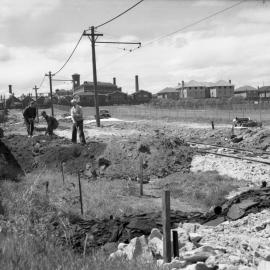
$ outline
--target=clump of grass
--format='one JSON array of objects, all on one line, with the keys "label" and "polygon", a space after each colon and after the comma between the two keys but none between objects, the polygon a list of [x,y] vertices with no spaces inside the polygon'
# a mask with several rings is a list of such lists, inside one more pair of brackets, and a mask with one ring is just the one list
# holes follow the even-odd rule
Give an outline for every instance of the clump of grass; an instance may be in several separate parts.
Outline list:
[{"label": "clump of grass", "polygon": [[19,237],[16,235],[11,236],[6,236],[1,244],[0,257],[1,257],[0,264],[0,269],[10,270],[17,269],[27,270],[32,269],[49,270],[54,269],[77,270],[85,269],[98,270],[108,269],[113,270],[158,270],[158,267],[152,263],[145,263],[137,261],[127,261],[123,259],[109,260],[102,251],[97,252],[93,254],[84,256],[74,252],[70,249],[63,249],[54,245],[49,242],[30,235],[23,237]]},{"label": "clump of grass", "polygon": [[235,179],[225,176],[221,176],[215,171],[208,171],[210,172],[205,172],[185,174],[177,173],[169,176],[164,179],[160,180],[155,184],[162,188],[167,187],[171,192],[173,198],[180,198],[192,204],[202,204],[207,207],[214,206],[220,204],[231,191],[235,190],[238,186]]}]

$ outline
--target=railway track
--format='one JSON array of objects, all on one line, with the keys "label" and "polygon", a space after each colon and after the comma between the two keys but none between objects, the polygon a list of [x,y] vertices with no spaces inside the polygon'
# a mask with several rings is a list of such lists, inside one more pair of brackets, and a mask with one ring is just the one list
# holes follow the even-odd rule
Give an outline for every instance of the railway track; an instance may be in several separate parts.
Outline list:
[{"label": "railway track", "polygon": [[251,162],[259,163],[263,164],[270,165],[270,153],[262,150],[256,151],[249,150],[241,148],[231,147],[224,147],[219,145],[203,143],[202,142],[190,141],[185,141],[188,143],[193,147],[198,147],[198,153],[207,154],[211,154],[224,157],[232,158],[240,160],[245,160]]}]

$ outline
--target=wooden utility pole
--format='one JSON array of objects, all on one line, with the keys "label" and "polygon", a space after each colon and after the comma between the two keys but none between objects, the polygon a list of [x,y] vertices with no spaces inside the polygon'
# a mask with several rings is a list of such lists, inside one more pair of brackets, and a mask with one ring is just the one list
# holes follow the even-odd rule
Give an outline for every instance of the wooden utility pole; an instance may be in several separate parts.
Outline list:
[{"label": "wooden utility pole", "polygon": [[37,122],[39,122],[39,115],[38,111],[37,98],[38,100],[37,90],[40,88],[37,88],[36,84],[35,87],[33,89],[35,90],[36,102],[36,106],[37,118]]},{"label": "wooden utility pole", "polygon": [[48,74],[45,75],[49,77],[50,88],[50,92],[51,106],[51,113],[53,117],[54,115],[53,100],[52,85],[52,76],[54,76],[51,72],[50,70],[48,73]]},{"label": "wooden utility pole", "polygon": [[93,74],[94,94],[95,99],[96,117],[96,123],[97,127],[100,127],[100,123],[99,106],[98,98],[97,85],[97,80],[96,61],[95,43],[114,44],[135,44],[141,46],[141,43],[135,42],[111,42],[103,41],[97,42],[97,38],[100,36],[103,36],[103,34],[99,34],[95,33],[95,28],[96,27],[92,26],[88,29],[92,32],[91,33],[87,33],[87,30],[84,31],[83,36],[87,36],[90,39],[92,48],[92,62]]},{"label": "wooden utility pole", "polygon": [[98,34],[95,34],[94,26],[91,26],[91,35],[92,53],[92,60],[93,74],[94,92],[95,101],[96,115],[96,121],[97,127],[100,127],[100,123],[99,106],[97,90],[97,79],[96,64],[96,60],[95,45],[96,39],[95,39]]},{"label": "wooden utility pole", "polygon": [[170,218],[170,192],[169,190],[165,190],[164,192],[163,190],[162,203],[162,209],[163,237],[163,254],[164,262],[166,263],[171,262],[171,234],[170,229],[171,231]]}]

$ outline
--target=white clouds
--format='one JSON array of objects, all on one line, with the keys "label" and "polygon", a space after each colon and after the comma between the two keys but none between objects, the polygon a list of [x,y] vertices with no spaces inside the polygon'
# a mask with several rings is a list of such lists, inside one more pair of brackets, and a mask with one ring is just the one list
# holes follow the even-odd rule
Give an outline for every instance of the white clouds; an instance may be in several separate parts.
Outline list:
[{"label": "white clouds", "polygon": [[15,17],[20,17],[25,19],[28,20],[31,18],[35,18],[47,13],[59,5],[61,0],[24,0],[25,1],[19,0],[1,0],[0,19],[2,22]]},{"label": "white clouds", "polygon": [[11,55],[9,49],[4,46],[5,45],[0,44],[0,62],[5,62],[11,59]]},{"label": "white clouds", "polygon": [[[223,79],[232,79],[235,84],[250,84],[261,81],[270,84],[270,70],[269,66],[270,58],[270,39],[269,34],[270,16],[270,5],[261,5],[254,1],[246,1],[245,3],[230,11],[192,27],[182,32],[131,53],[124,52],[111,45],[100,44],[96,49],[97,53],[98,81],[112,81],[112,77],[117,77],[117,81],[124,91],[132,92],[134,88],[134,74],[140,75],[140,88],[156,92],[167,86],[174,86],[181,80],[197,79],[207,81]],[[39,83],[44,73],[50,70],[54,72],[61,67],[71,52],[85,26],[100,22],[116,13],[128,5],[125,0],[117,0],[117,5],[115,9],[107,1],[81,0],[50,0],[0,0],[1,4],[0,17],[0,24],[6,32],[2,37],[0,48],[0,61],[5,61],[5,65],[0,66],[1,77],[0,89],[4,88],[9,84],[14,84],[15,89],[31,89],[34,85]],[[217,0],[199,1],[178,1],[146,1],[131,13],[103,28],[99,29],[100,32],[105,31],[104,36],[98,40],[125,41],[136,41],[149,40],[180,28],[233,3],[235,1],[221,1]],[[58,74],[58,78],[70,78],[71,74],[76,72],[82,74],[82,80],[92,80],[91,45],[88,39],[84,37],[73,57],[62,72]],[[114,45],[117,47],[133,48],[137,46]],[[112,37],[114,33],[118,33],[116,37]]]}]

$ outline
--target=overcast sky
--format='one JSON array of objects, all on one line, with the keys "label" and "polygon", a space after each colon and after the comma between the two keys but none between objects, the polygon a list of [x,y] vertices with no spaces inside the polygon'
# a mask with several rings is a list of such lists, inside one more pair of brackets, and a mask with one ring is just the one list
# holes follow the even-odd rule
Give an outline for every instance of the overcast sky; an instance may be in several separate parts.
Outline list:
[{"label": "overcast sky", "polygon": [[[183,80],[188,81],[193,79],[203,81],[231,80],[237,87],[246,84],[255,86],[270,85],[270,5],[269,0],[252,0],[246,1],[230,10],[176,34],[129,53],[123,50],[124,46],[117,45],[97,46],[97,57],[98,81],[112,82],[113,77],[117,77],[117,84],[122,87],[124,92],[132,93],[135,87],[134,76],[138,73],[140,80],[140,88],[155,93],[168,86],[173,87]],[[15,95],[31,92],[34,85],[39,85],[45,73],[49,71],[55,72],[60,68],[70,54],[84,29],[100,24],[121,12],[137,2],[136,0],[0,0],[0,93],[7,93],[8,85],[12,83]],[[149,41],[177,30],[202,18],[232,5],[239,1],[221,0],[146,0],[135,8],[118,19],[97,30],[105,35],[98,40],[115,41],[140,41],[144,45]],[[70,79],[73,73],[81,73],[81,81],[92,81],[91,45],[88,39],[84,37],[73,57],[64,69],[54,78],[63,79]],[[53,89],[60,88],[71,89],[70,83],[59,83],[54,82]],[[48,92],[48,78],[45,82],[40,92]],[[128,50],[135,46],[126,46]]]}]

